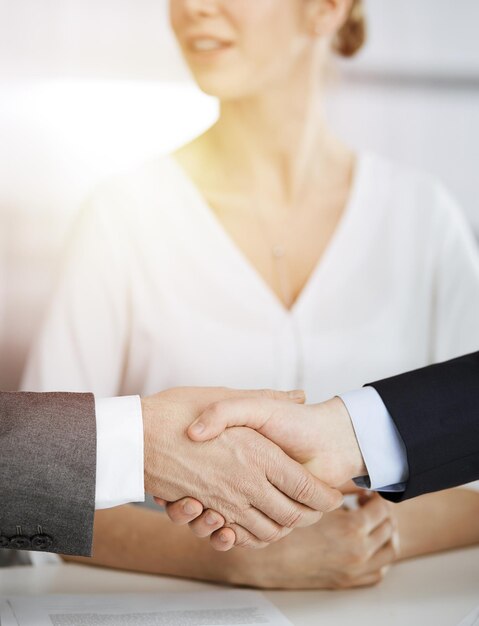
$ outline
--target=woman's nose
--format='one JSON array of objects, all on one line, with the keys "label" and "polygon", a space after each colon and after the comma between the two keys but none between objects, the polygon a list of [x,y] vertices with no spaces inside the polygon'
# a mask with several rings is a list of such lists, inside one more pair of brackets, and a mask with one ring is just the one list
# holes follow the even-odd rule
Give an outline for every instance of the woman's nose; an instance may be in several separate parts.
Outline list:
[{"label": "woman's nose", "polygon": [[221,1],[219,0],[183,0],[185,8],[191,15],[206,17],[210,17],[216,15],[218,12]]}]

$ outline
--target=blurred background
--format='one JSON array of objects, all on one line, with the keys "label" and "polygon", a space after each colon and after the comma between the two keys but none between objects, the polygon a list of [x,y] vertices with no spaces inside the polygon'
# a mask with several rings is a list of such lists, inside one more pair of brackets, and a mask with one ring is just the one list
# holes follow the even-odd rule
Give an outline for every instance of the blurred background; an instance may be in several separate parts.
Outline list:
[{"label": "blurred background", "polygon": [[[151,156],[168,152],[203,130],[216,119],[216,103],[193,87],[168,29],[167,0],[0,0],[0,354],[0,389],[16,389],[29,344],[38,327],[55,280],[58,264],[69,228],[85,196],[100,178],[129,168]],[[479,2],[472,0],[366,0],[370,36],[365,50],[353,61],[336,62],[327,99],[329,116],[339,133],[359,149],[369,149],[430,172],[442,179],[459,201],[479,235],[479,211],[476,188],[479,159]]]}]

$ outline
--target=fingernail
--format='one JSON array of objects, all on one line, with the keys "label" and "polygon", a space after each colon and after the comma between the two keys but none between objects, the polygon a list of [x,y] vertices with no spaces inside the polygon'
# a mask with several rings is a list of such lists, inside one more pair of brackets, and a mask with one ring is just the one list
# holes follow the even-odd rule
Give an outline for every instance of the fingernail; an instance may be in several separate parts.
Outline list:
[{"label": "fingernail", "polygon": [[196,507],[190,502],[188,502],[183,505],[183,510],[187,515],[191,515],[196,513]]},{"label": "fingernail", "polygon": [[205,518],[206,524],[211,526],[216,525],[218,521],[215,516],[211,514],[207,514]]},{"label": "fingernail", "polygon": [[223,533],[220,533],[219,537],[221,542],[225,543],[229,543],[229,539],[227,535]]},{"label": "fingernail", "polygon": [[205,426],[203,423],[199,422],[196,422],[191,426],[190,431],[194,434],[198,435],[200,434],[205,430]]},{"label": "fingernail", "polygon": [[302,390],[293,390],[288,392],[288,397],[292,399],[293,400],[304,400],[305,398],[305,392]]}]

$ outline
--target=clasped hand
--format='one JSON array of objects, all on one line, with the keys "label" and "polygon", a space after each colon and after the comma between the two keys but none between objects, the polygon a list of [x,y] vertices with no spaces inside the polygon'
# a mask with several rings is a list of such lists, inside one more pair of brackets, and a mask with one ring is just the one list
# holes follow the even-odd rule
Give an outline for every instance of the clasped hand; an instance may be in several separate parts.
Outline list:
[{"label": "clasped hand", "polygon": [[[315,524],[324,512],[336,509],[342,502],[342,494],[319,479],[273,442],[266,432],[259,433],[250,428],[230,428],[220,434],[223,427],[212,432],[205,428],[201,434],[204,443],[196,443],[186,435],[187,427],[200,416],[208,419],[208,424],[215,423],[217,414],[230,415],[233,408],[244,401],[243,411],[248,411],[250,401],[254,407],[270,402],[280,402],[287,412],[304,399],[301,395],[266,391],[241,392],[218,388],[176,388],[142,400],[145,441],[145,489],[149,493],[162,499],[157,501],[176,502],[168,507],[169,516],[177,522],[191,521],[200,506],[200,514],[191,526],[197,535],[212,535],[212,545],[221,550],[229,549],[233,544],[245,547],[261,547],[278,540],[290,533],[293,528]],[[177,501],[186,496],[191,496],[185,501]]]}]

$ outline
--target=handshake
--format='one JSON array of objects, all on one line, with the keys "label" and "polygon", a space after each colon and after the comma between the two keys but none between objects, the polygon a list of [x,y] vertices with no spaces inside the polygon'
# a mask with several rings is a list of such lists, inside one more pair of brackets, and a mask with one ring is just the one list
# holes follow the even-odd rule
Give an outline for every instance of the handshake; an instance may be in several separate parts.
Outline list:
[{"label": "handshake", "polygon": [[367,472],[348,412],[341,399],[337,397],[317,405],[306,405],[304,392],[237,391],[220,388],[176,388],[142,399],[144,430],[145,490],[154,496],[157,503],[164,505],[171,520],[178,524],[189,524],[193,533],[200,537],[209,537],[213,548],[224,551],[234,546],[256,548],[263,547],[284,537],[296,527],[308,526],[318,522],[324,512],[332,511],[342,505],[343,495],[337,488],[352,478],[365,475]]}]

